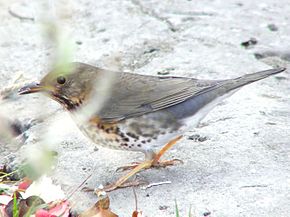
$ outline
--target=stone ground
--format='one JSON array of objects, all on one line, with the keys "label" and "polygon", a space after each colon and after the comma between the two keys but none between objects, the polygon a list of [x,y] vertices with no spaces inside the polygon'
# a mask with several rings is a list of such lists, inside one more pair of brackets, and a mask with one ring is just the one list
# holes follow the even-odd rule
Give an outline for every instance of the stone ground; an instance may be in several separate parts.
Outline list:
[{"label": "stone ground", "polygon": [[[145,1],[137,0],[84,0],[69,2],[63,0],[57,2],[54,8],[63,30],[69,33],[69,37],[76,45],[74,60],[109,68],[120,68],[138,73],[156,75],[161,73],[210,79],[220,79],[236,77],[248,73],[279,66],[288,66],[290,59],[290,51],[287,46],[290,42],[290,30],[289,19],[290,5],[288,0],[240,1],[205,0],[201,1],[179,0],[162,1],[152,0]],[[186,216],[190,206],[195,216],[289,216],[290,208],[289,188],[290,184],[289,154],[290,148],[290,103],[289,72],[286,72],[245,87],[215,109],[203,120],[198,128],[194,129],[165,156],[169,158],[178,158],[183,160],[185,164],[164,169],[143,171],[138,177],[149,182],[171,181],[173,183],[145,189],[136,188],[139,206],[146,216],[174,216],[174,200],[176,199],[180,209],[181,216]],[[59,105],[40,95],[18,97],[14,96],[7,100],[2,100],[1,113],[13,119],[17,119],[24,123],[46,117],[44,122],[36,121],[25,133],[27,137],[26,146],[37,145],[41,137],[47,131],[50,143],[58,144],[55,148],[59,154],[58,165],[51,177],[67,191],[79,185],[93,171],[92,177],[85,186],[93,188],[107,181],[114,181],[122,174],[114,172],[117,167],[143,158],[141,154],[110,150],[101,148],[98,149],[80,133],[68,115],[60,109]],[[43,39],[43,29],[39,21],[46,10],[40,8],[41,1],[8,1],[0,0],[0,86],[1,90],[21,82],[40,79],[48,70],[54,51],[53,46]],[[123,189],[110,193],[112,209],[121,216],[130,216],[135,207],[132,189]],[[96,195],[80,191],[75,193],[72,199],[77,210],[86,209],[96,201]],[[6,148],[0,146],[0,163],[12,156]],[[113,57],[119,59],[119,66],[109,64]],[[247,46],[251,37],[252,45]]]}]

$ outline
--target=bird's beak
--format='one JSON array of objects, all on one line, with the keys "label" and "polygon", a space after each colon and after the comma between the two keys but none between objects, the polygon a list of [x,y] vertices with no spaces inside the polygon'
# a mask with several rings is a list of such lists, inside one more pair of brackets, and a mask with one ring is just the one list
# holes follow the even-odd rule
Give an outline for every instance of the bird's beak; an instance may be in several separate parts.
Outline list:
[{"label": "bird's beak", "polygon": [[21,95],[33,93],[40,92],[44,90],[43,86],[42,86],[38,83],[34,82],[34,83],[29,84],[25,86],[20,89],[19,89],[18,93]]}]

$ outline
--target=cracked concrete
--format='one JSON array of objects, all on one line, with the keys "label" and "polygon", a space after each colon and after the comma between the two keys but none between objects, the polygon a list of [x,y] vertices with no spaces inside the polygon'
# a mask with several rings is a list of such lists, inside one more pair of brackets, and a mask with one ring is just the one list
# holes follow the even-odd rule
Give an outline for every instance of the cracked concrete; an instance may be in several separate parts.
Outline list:
[{"label": "cracked concrete", "polygon": [[144,7],[143,3],[141,1],[137,0],[131,0],[132,3],[137,6],[144,15],[147,15],[151,17],[155,18],[155,19],[165,23],[168,27],[170,31],[175,32],[178,30],[172,22],[165,18],[160,16],[158,13],[156,13],[152,7],[148,8]]},{"label": "cracked concrete", "polygon": [[[137,73],[154,75],[165,72],[171,75],[186,76],[207,79],[220,79],[236,77],[243,74],[278,66],[289,66],[288,49],[290,29],[288,18],[290,7],[287,0],[244,1],[232,0],[227,2],[219,0],[192,1],[178,0],[164,1],[150,0],[146,1],[128,0],[100,1],[81,0],[79,1],[57,1],[55,9],[63,30],[69,33],[69,38],[76,43],[74,60],[109,68],[116,68]],[[290,199],[289,195],[290,173],[289,166],[290,136],[290,102],[289,71],[245,87],[215,109],[203,120],[198,128],[188,132],[187,136],[194,136],[195,140],[185,138],[168,153],[165,157],[182,159],[185,164],[164,169],[143,171],[138,177],[149,182],[171,181],[171,184],[154,187],[144,190],[137,188],[138,205],[146,216],[174,216],[174,199],[178,202],[181,216],[186,216],[190,206],[195,216],[235,216],[288,216],[290,211],[289,205]],[[93,188],[108,181],[116,180],[121,174],[114,172],[117,167],[143,158],[141,154],[110,150],[101,148],[97,149],[77,129],[68,114],[59,109],[59,105],[40,95],[18,97],[14,95],[11,99],[4,99],[1,104],[1,114],[24,122],[29,119],[38,119],[47,118],[28,129],[25,146],[37,145],[45,133],[59,155],[59,163],[51,177],[68,192],[77,187],[93,171],[92,177],[85,186]],[[0,1],[0,85],[2,91],[7,87],[28,81],[40,79],[47,71],[54,55],[54,47],[43,38],[43,28],[39,22],[44,10],[39,8],[43,1],[14,1]],[[130,216],[135,207],[132,189],[123,189],[110,193],[112,210],[122,216]],[[77,191],[72,199],[76,210],[82,210],[90,207],[97,199],[92,193]],[[253,37],[259,42],[246,50],[241,44]],[[0,162],[4,161],[9,154],[0,146]],[[24,77],[18,83],[14,84],[15,78],[20,75]],[[21,17],[11,16],[9,8]],[[269,24],[275,24],[276,30],[269,28]],[[117,65],[112,65],[112,59],[116,59]],[[260,54],[259,58],[255,58],[255,54]],[[24,20],[20,17],[33,18]]]}]

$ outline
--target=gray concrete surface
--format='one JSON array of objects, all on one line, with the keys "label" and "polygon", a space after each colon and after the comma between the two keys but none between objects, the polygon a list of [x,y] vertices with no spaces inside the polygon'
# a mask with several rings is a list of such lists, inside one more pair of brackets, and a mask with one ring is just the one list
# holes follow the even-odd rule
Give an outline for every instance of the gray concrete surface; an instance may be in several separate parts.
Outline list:
[{"label": "gray concrete surface", "polygon": [[[287,66],[289,62],[290,27],[289,22],[290,5],[288,0],[241,1],[235,0],[228,1],[216,0],[193,1],[177,0],[162,1],[152,0],[145,1],[137,0],[82,0],[73,2],[57,1],[55,9],[63,30],[70,33],[70,37],[76,44],[74,60],[108,68],[117,66],[109,64],[112,57],[118,57],[120,63],[119,68],[137,73],[156,75],[160,72],[168,72],[172,75],[188,76],[211,79],[232,78],[243,74],[278,66]],[[184,138],[165,157],[182,159],[185,164],[164,169],[143,171],[138,177],[149,182],[171,181],[171,184],[154,187],[144,190],[137,188],[139,208],[143,210],[145,216],[174,216],[174,199],[178,202],[181,216],[186,216],[190,206],[194,216],[204,216],[208,212],[211,217],[232,216],[289,216],[290,208],[289,188],[290,184],[289,154],[290,148],[290,103],[289,70],[281,74],[245,87],[211,112],[202,122],[198,128],[188,132],[187,136],[201,137],[202,142]],[[40,95],[33,96],[17,97],[2,102],[1,107],[2,114],[25,122],[48,115],[44,122],[36,122],[27,132],[26,146],[36,146],[45,133],[48,143],[53,143],[59,155],[58,165],[51,177],[68,192],[75,188],[94,170],[93,176],[85,185],[92,188],[116,179],[123,174],[115,173],[117,167],[143,158],[141,154],[110,150],[101,148],[98,149],[78,131],[68,114],[59,109],[59,105]],[[16,83],[40,79],[47,71],[54,51],[53,46],[43,39],[43,32],[39,21],[43,12],[39,6],[42,1],[10,1],[0,0],[0,86],[2,90]],[[112,210],[121,216],[130,216],[135,207],[132,189],[123,189],[110,193]],[[76,210],[86,209],[96,201],[96,195],[78,190],[71,199]],[[254,37],[259,42],[247,49],[240,44]],[[6,148],[2,145],[0,155],[2,164],[10,156]],[[33,18],[36,20],[17,18],[14,13],[23,17]]]}]

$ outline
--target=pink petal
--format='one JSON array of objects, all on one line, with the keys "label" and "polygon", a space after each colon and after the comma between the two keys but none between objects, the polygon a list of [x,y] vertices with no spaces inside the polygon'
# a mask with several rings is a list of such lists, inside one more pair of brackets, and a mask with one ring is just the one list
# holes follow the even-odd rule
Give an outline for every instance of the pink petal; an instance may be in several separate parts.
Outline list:
[{"label": "pink petal", "polygon": [[32,181],[28,180],[26,180],[22,182],[18,185],[18,189],[21,190],[26,190],[32,183]]},{"label": "pink petal", "polygon": [[50,214],[47,210],[41,209],[40,209],[36,211],[35,216],[36,217],[58,217],[55,215]]},{"label": "pink petal", "polygon": [[64,201],[62,202],[49,210],[49,213],[57,216],[68,217],[69,215],[69,205],[68,201]]}]

